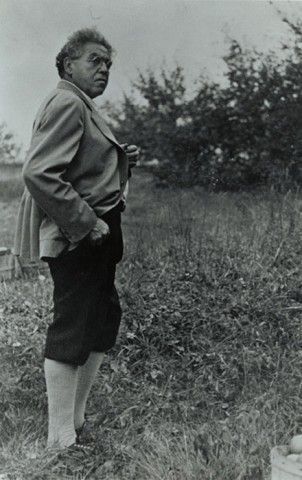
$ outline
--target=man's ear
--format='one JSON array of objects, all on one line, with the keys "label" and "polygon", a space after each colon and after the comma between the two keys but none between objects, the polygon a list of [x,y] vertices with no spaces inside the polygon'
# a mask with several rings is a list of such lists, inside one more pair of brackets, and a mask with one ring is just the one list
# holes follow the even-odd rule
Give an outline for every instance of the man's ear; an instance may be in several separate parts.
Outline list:
[{"label": "man's ear", "polygon": [[67,73],[71,78],[72,76],[72,61],[69,57],[65,57],[63,61],[64,69],[66,74]]}]

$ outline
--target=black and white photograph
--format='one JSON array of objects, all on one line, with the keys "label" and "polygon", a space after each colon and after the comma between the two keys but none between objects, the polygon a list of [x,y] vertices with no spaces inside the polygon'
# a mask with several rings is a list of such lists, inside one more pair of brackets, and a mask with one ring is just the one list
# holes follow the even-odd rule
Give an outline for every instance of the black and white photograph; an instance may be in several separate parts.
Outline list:
[{"label": "black and white photograph", "polygon": [[0,0],[0,480],[302,480],[302,0]]}]

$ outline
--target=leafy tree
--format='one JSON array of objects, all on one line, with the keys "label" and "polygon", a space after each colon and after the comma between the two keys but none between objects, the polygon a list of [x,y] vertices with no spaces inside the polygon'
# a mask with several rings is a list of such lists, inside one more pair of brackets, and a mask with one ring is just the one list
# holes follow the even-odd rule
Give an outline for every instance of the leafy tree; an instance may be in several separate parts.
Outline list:
[{"label": "leafy tree", "polygon": [[141,73],[133,85],[136,90],[140,95],[142,101],[138,103],[130,96],[125,95],[119,109],[108,103],[106,108],[118,136],[124,141],[130,140],[141,145],[143,158],[148,159],[159,158],[164,171],[167,164],[170,172],[164,172],[176,179],[175,172],[182,166],[186,147],[182,140],[183,126],[186,122],[186,105],[183,69],[178,65],[173,71],[168,73],[162,69],[158,79],[153,72],[149,70],[145,74]]},{"label": "leafy tree", "polygon": [[15,163],[18,158],[21,148],[21,146],[17,144],[13,134],[7,130],[7,127],[5,123],[1,123],[0,126],[0,163]]},{"label": "leafy tree", "polygon": [[[235,189],[262,184],[273,183],[287,186],[293,183],[301,183],[302,134],[302,24],[285,20],[293,35],[290,43],[282,47],[286,54],[282,59],[271,52],[267,56],[253,49],[243,49],[235,39],[230,42],[229,51],[225,56],[227,84],[226,88],[205,78],[199,79],[195,92],[188,99],[182,67],[177,66],[170,72],[162,69],[158,75],[149,70],[145,74],[141,73],[133,84],[137,96],[125,96],[119,108],[108,107],[110,115],[119,136],[125,140],[129,139],[141,145],[145,159],[157,158],[160,162],[160,167],[156,172],[161,178],[184,185],[200,184],[212,188]],[[140,101],[135,100],[139,95]]]}]

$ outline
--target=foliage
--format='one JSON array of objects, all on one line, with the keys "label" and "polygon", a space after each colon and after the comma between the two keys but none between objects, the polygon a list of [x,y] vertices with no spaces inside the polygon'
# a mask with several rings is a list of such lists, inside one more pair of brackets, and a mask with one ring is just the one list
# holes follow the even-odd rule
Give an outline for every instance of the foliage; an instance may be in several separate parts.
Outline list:
[{"label": "foliage", "polygon": [[169,182],[185,185],[197,184],[218,189],[238,189],[246,186],[266,184],[282,184],[286,188],[294,182],[300,184],[302,180],[301,162],[302,146],[301,130],[302,126],[302,31],[300,22],[292,23],[284,19],[293,34],[292,44],[282,46],[285,54],[277,57],[272,51],[268,56],[255,50],[243,49],[236,40],[232,40],[224,60],[226,67],[226,87],[202,77],[196,82],[196,89],[188,98],[183,70],[179,65],[170,71],[162,69],[158,75],[149,69],[145,74],[141,73],[133,84],[135,95],[125,97],[119,108],[108,107],[117,135],[125,141],[130,140],[142,146],[144,160],[156,158],[160,161],[160,168],[154,172]]},{"label": "foliage", "polygon": [[1,123],[0,126],[0,163],[13,163],[17,161],[21,150],[21,146],[17,144],[13,134],[9,132],[5,123]]},{"label": "foliage", "polygon": [[24,188],[24,183],[21,177],[16,179],[12,178],[13,179],[1,180],[0,181],[0,201],[4,201],[8,199],[8,198],[12,200],[19,198],[23,192]]}]

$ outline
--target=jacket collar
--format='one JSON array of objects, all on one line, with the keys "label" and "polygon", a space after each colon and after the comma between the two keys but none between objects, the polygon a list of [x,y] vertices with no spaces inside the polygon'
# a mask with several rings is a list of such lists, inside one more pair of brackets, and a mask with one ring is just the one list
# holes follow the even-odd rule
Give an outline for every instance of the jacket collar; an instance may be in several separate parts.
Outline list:
[{"label": "jacket collar", "polygon": [[71,91],[81,98],[85,103],[92,111],[93,107],[94,109],[92,100],[78,87],[71,82],[63,79],[61,80],[60,80],[57,86],[57,88]]},{"label": "jacket collar", "polygon": [[92,114],[91,118],[104,135],[112,142],[117,145],[121,148],[117,140],[104,120],[101,116],[96,107],[93,101],[79,88],[72,83],[66,80],[60,80],[56,88],[67,90],[72,92],[82,99],[88,108],[91,110]]}]

